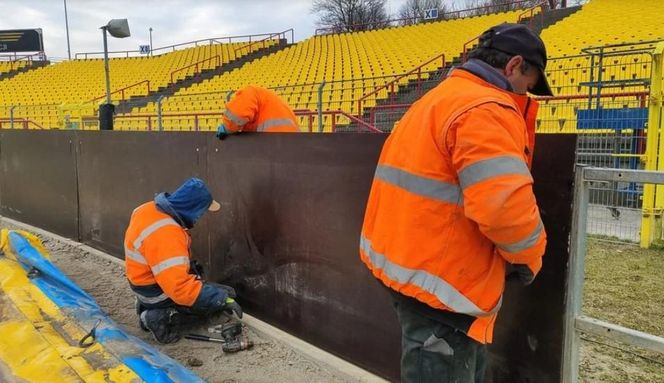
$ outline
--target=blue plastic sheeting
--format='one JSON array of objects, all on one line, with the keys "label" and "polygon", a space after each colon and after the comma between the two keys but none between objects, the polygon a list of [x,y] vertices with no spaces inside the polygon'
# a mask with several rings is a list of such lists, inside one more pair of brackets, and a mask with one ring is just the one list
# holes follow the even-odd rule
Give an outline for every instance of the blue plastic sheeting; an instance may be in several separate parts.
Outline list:
[{"label": "blue plastic sheeting", "polygon": [[100,323],[96,331],[96,341],[100,343],[110,352],[114,354],[136,373],[140,378],[149,383],[165,383],[204,382],[199,377],[176,361],[162,354],[151,346],[141,340],[122,331],[101,309],[93,298],[72,281],[47,259],[22,236],[15,232],[10,232],[9,241],[21,265],[26,271],[37,270],[37,275],[30,280],[37,286],[60,308],[74,316],[84,329],[91,329],[99,319]]},{"label": "blue plastic sheeting", "polygon": [[577,129],[610,129],[614,130],[635,129],[644,129],[648,116],[648,108],[598,108],[596,109],[582,109],[577,111]]}]

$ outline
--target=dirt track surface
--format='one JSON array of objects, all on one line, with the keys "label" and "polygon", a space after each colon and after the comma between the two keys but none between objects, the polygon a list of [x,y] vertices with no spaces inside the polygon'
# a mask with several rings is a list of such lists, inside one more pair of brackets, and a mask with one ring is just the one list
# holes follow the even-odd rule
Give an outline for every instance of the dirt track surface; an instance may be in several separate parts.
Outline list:
[{"label": "dirt track surface", "polygon": [[[155,342],[150,334],[142,331],[139,327],[134,307],[134,299],[126,280],[123,266],[80,249],[58,241],[42,238],[44,245],[50,253],[52,261],[75,282],[92,296],[106,313],[127,332],[151,344],[161,351],[179,362],[205,380],[212,383],[259,382],[308,382],[345,382],[345,378],[284,344],[273,341],[250,329],[245,327],[245,334],[256,344],[252,349],[233,354],[224,354],[221,349],[221,344],[182,339],[175,344],[161,345]],[[190,331],[200,334],[218,336],[208,333],[207,326],[221,323],[223,318],[216,318],[214,322],[202,325]],[[2,227],[11,227],[3,222]]]}]

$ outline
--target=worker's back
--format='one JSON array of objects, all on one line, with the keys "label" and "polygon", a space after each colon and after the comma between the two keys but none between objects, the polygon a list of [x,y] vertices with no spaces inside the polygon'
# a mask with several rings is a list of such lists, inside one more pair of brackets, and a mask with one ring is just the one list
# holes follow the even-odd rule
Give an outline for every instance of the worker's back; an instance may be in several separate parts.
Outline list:
[{"label": "worker's back", "polygon": [[255,86],[248,86],[238,91],[230,102],[226,103],[226,110],[224,114],[224,126],[231,132],[239,131],[252,132],[299,132],[296,116],[288,104],[272,91],[267,89]]},{"label": "worker's back", "polygon": [[189,255],[190,237],[182,227],[169,215],[159,210],[154,202],[148,202],[138,207],[133,213],[125,235],[125,257],[126,275],[134,292],[147,303],[157,303],[157,298],[164,300],[170,298],[178,304],[189,306],[193,304],[198,296],[202,286],[201,282],[196,280],[195,276],[188,273],[190,256]]}]

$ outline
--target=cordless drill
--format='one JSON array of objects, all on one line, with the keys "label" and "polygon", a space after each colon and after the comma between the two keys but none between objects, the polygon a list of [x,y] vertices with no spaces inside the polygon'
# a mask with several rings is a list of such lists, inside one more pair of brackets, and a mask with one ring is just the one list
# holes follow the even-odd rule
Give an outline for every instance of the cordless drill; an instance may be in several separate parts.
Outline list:
[{"label": "cordless drill", "polygon": [[231,321],[222,325],[221,330],[221,335],[225,342],[222,345],[223,352],[228,353],[233,353],[252,348],[253,346],[253,342],[245,338],[242,334],[242,326],[240,322]]}]

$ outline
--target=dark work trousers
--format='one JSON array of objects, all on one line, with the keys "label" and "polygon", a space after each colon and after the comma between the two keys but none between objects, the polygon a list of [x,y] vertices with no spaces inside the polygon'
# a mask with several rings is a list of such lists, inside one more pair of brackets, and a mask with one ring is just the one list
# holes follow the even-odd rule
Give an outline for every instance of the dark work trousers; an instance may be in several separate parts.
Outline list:
[{"label": "dark work trousers", "polygon": [[484,381],[487,352],[486,346],[468,337],[465,333],[446,323],[433,319],[430,315],[426,315],[413,304],[392,292],[393,302],[402,330],[401,379],[403,383],[430,383],[434,382],[449,383],[480,383]]}]

